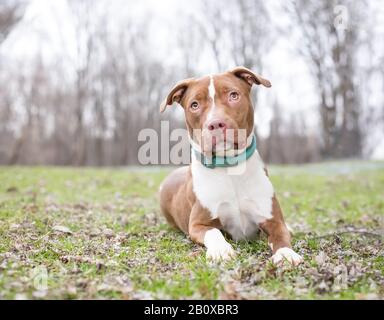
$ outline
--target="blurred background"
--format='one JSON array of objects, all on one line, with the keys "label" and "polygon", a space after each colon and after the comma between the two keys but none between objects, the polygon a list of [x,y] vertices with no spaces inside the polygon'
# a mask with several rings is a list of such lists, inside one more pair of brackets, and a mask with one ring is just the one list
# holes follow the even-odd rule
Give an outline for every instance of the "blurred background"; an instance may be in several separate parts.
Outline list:
[{"label": "blurred background", "polygon": [[145,127],[160,130],[161,121],[170,120],[171,128],[184,128],[181,108],[171,108],[161,116],[158,111],[159,105],[175,82],[184,78],[225,71],[238,65],[248,67],[271,81],[273,88],[254,87],[256,130],[260,152],[265,161],[271,163],[302,163],[344,158],[384,159],[384,7],[381,0],[360,1],[304,0],[289,1],[229,0],[192,0],[187,2],[174,0],[109,0],[32,0],[28,1],[0,0],[0,165],[33,165],[118,166],[138,164],[138,132]]}]

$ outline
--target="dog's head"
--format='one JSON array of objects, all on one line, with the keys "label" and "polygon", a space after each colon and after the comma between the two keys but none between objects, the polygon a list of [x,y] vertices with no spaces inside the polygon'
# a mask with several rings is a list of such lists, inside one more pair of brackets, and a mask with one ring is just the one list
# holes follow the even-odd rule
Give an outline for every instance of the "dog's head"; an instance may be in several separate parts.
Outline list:
[{"label": "dog's head", "polygon": [[[217,74],[196,79],[194,78],[186,79],[176,84],[159,108],[162,113],[167,107],[175,102],[179,103],[184,109],[187,128],[190,136],[200,147],[203,153],[216,153],[233,149],[242,149],[246,147],[247,138],[252,132],[254,124],[254,112],[250,96],[251,88],[253,84],[262,85],[266,87],[271,87],[271,83],[267,80],[247,69],[243,67],[238,67],[230,71],[221,74]],[[241,135],[239,132],[247,133]]]}]

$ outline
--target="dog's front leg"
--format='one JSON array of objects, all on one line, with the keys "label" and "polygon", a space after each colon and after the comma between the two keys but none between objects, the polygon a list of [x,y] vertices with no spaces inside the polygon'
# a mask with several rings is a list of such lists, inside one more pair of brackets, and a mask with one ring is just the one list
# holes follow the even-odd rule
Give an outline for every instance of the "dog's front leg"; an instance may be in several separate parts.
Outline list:
[{"label": "dog's front leg", "polygon": [[292,249],[291,244],[291,237],[289,232],[284,221],[280,206],[276,198],[277,197],[273,197],[273,218],[265,221],[260,226],[263,230],[268,236],[268,242],[273,252],[272,261],[276,265],[280,264],[285,260],[289,261],[293,265],[295,266],[299,264],[303,261],[303,258]]},{"label": "dog's front leg", "polygon": [[216,218],[216,220],[212,220],[207,209],[203,208],[197,201],[193,207],[191,213],[189,223],[189,234],[191,239],[198,244],[204,245],[207,249],[206,257],[210,260],[217,261],[230,259],[236,255],[236,253],[230,244],[225,239],[219,228],[220,224]]}]

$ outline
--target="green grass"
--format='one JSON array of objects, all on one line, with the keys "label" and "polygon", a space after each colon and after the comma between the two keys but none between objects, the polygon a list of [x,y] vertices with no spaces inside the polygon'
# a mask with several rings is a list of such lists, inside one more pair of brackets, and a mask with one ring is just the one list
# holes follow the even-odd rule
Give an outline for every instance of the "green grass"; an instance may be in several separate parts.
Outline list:
[{"label": "green grass", "polygon": [[[299,166],[271,166],[269,171],[288,223],[294,230],[294,249],[305,257],[305,263],[297,268],[286,266],[277,268],[271,264],[269,250],[265,240],[233,243],[239,254],[236,259],[225,264],[213,265],[205,261],[205,249],[194,244],[181,233],[169,227],[159,212],[157,197],[158,186],[170,169],[88,169],[37,167],[0,167],[0,299],[28,298],[45,299],[127,299],[163,298],[188,299],[357,299],[384,298],[384,261],[382,236],[384,209],[384,162],[355,162],[351,161]],[[55,226],[66,227],[68,232],[56,231]],[[357,229],[366,233],[349,232]]]}]

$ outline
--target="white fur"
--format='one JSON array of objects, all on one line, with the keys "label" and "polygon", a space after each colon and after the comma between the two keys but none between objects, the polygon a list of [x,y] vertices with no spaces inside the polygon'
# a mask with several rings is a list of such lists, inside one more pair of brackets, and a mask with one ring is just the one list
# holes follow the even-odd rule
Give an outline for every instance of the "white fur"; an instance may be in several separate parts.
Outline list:
[{"label": "white fur", "polygon": [[221,232],[218,229],[214,228],[209,230],[205,233],[204,240],[204,244],[207,249],[206,255],[208,259],[215,261],[223,260],[227,260],[235,256],[235,252],[232,247],[225,239]]},{"label": "white fur", "polygon": [[207,115],[207,120],[205,121],[209,121],[214,118],[215,114],[216,105],[215,104],[215,93],[216,95],[215,89],[213,76],[211,74],[210,79],[210,80],[208,88],[208,92],[209,96],[212,100],[212,105]]},{"label": "white fur", "polygon": [[299,264],[304,260],[301,256],[291,249],[287,247],[282,247],[284,248],[279,248],[276,252],[272,257],[272,262],[276,265],[280,264],[281,263],[285,260],[286,260],[295,266]]},{"label": "white fur", "polygon": [[219,218],[224,230],[231,234],[234,240],[247,239],[253,239],[257,235],[258,225],[268,219],[272,218],[272,199],[274,192],[273,186],[265,173],[263,163],[257,151],[245,162],[235,167],[210,169],[202,165],[196,158],[192,151],[192,164],[191,166],[194,192],[202,205],[210,211],[212,219]]},{"label": "white fur", "polygon": [[214,101],[215,95],[215,89],[213,76],[211,75],[210,77],[210,81],[208,89],[209,90],[209,94],[210,98]]}]

